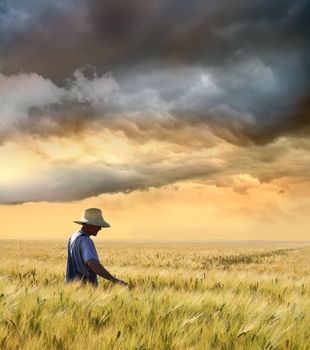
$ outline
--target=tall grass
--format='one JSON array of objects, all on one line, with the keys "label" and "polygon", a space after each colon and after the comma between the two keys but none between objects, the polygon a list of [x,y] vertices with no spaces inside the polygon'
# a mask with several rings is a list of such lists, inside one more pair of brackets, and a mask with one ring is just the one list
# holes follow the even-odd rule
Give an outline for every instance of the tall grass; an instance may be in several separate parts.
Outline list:
[{"label": "tall grass", "polygon": [[238,245],[134,243],[127,244],[105,243],[96,244],[102,261],[110,271],[125,280],[129,280],[133,288],[129,290],[101,280],[98,288],[76,284],[64,285],[64,275],[66,260],[66,244],[61,242],[24,242],[2,241],[0,247],[0,349],[140,349],[250,349],[310,349],[310,248],[272,245]]}]

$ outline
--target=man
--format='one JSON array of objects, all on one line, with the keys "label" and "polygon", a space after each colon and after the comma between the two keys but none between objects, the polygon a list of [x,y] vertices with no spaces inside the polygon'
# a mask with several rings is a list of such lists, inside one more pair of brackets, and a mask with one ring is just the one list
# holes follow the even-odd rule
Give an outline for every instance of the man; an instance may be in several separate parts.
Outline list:
[{"label": "man", "polygon": [[76,223],[82,225],[81,229],[73,234],[68,241],[68,255],[66,277],[66,282],[79,280],[83,282],[89,282],[97,286],[97,275],[98,275],[116,284],[127,286],[129,285],[127,283],[111,275],[103,266],[100,262],[95,246],[90,236],[96,236],[102,227],[106,228],[111,226],[103,219],[101,210],[97,208],[90,208],[85,210],[84,217],[80,220],[73,221]]}]

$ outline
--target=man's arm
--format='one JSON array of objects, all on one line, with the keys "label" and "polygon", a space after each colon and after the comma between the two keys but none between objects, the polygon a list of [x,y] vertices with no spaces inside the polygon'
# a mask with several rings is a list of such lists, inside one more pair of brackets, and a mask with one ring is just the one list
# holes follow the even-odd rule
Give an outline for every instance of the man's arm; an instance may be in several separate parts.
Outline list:
[{"label": "man's arm", "polygon": [[86,261],[87,266],[95,273],[100,276],[114,283],[119,284],[126,286],[128,286],[129,285],[125,282],[119,279],[118,279],[109,273],[98,260],[93,259]]}]

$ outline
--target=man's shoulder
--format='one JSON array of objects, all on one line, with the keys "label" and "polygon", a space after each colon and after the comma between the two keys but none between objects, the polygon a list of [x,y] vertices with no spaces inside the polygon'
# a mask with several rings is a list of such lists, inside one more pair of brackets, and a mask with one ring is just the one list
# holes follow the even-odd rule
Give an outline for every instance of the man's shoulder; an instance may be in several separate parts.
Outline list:
[{"label": "man's shoulder", "polygon": [[69,240],[70,245],[72,245],[78,243],[79,246],[83,247],[87,247],[91,246],[95,248],[94,242],[92,240],[88,235],[84,234],[83,233],[80,229],[79,231],[74,232],[71,236]]},{"label": "man's shoulder", "polygon": [[90,237],[86,235],[80,235],[80,241],[82,245],[85,245],[90,246],[88,245],[94,246],[94,243]]},{"label": "man's shoulder", "polygon": [[78,232],[74,233],[75,237],[76,240],[77,238],[82,245],[86,244],[84,245],[90,245],[88,244],[94,245],[94,244],[91,238],[87,235],[82,232],[84,231],[76,231]]},{"label": "man's shoulder", "polygon": [[80,241],[85,238],[87,239],[88,237],[83,235],[81,231],[77,231],[73,233],[69,239],[69,243],[72,244],[76,242],[76,241]]},{"label": "man's shoulder", "polygon": [[70,237],[69,240],[73,241],[81,235],[81,232],[79,231],[74,232]]}]

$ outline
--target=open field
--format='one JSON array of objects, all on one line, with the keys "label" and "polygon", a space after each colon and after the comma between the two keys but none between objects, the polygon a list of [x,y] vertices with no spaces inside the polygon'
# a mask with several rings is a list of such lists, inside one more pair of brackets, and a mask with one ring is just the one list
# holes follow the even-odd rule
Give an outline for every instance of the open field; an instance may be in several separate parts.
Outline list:
[{"label": "open field", "polygon": [[133,288],[129,290],[101,280],[98,288],[63,284],[66,265],[66,242],[44,242],[0,241],[0,349],[7,349],[141,349],[187,349],[310,349],[310,246],[286,243],[134,243],[96,242],[98,251],[103,263],[110,272],[131,283]]}]

